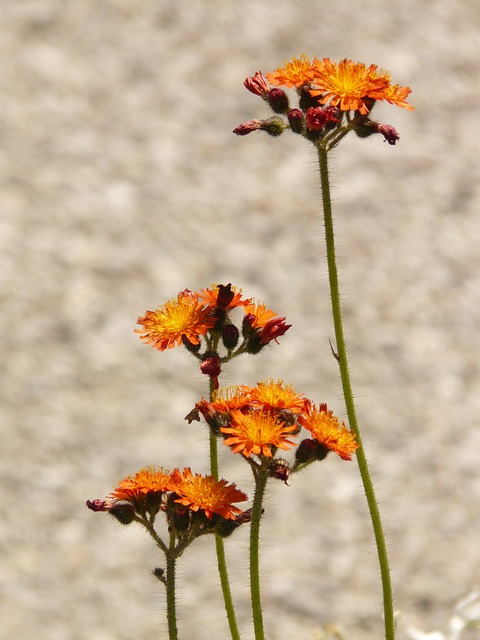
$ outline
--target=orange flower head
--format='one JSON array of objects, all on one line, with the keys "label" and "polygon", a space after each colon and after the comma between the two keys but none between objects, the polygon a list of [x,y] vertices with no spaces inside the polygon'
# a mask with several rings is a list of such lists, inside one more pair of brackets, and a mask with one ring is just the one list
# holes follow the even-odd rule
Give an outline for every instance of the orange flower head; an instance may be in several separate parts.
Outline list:
[{"label": "orange flower head", "polygon": [[284,66],[278,68],[273,72],[266,74],[266,77],[271,84],[275,85],[279,85],[287,87],[300,87],[310,82],[309,74],[310,74],[313,64],[307,56],[303,54],[298,58],[293,57],[291,61],[284,62]]},{"label": "orange flower head", "polygon": [[383,99],[390,103],[400,107],[411,111],[414,110],[414,107],[406,102],[406,99],[411,92],[411,89],[408,87],[404,87],[397,85],[392,85],[385,90],[383,95]]},{"label": "orange flower head", "polygon": [[262,304],[252,303],[245,306],[245,312],[244,327],[258,331],[258,335],[261,345],[267,345],[271,340],[275,340],[286,332],[291,326],[285,323],[285,317],[278,317],[276,313]]},{"label": "orange flower head", "polygon": [[232,504],[247,501],[247,495],[238,489],[235,484],[228,484],[226,480],[217,480],[211,476],[204,476],[200,474],[193,474],[190,468],[185,468],[182,473],[176,468],[170,477],[175,487],[174,491],[179,497],[174,501],[181,504],[195,512],[203,511],[207,518],[211,519],[213,515],[217,514],[226,519],[234,519],[243,511]]},{"label": "orange flower head", "polygon": [[119,482],[117,486],[107,498],[107,500],[120,501],[127,501],[135,503],[144,501],[149,494],[161,494],[172,490],[172,485],[169,471],[160,468],[149,466],[132,475],[128,476]]},{"label": "orange flower head", "polygon": [[230,284],[226,285],[218,285],[212,284],[210,288],[202,290],[198,293],[198,297],[207,305],[210,310],[219,308],[224,311],[232,309],[236,307],[248,305],[251,301],[250,299],[242,299],[242,290],[235,287]]},{"label": "orange flower head", "polygon": [[355,435],[347,428],[343,422],[340,424],[338,418],[332,414],[334,412],[328,410],[326,404],[321,404],[318,408],[313,404],[307,401],[305,411],[298,419],[299,423],[305,428],[311,432],[313,438],[327,449],[336,453],[341,458],[345,460],[351,460],[351,456],[360,445],[355,441]]},{"label": "orange flower head", "polygon": [[220,388],[214,393],[213,400],[208,405],[209,409],[217,413],[224,415],[228,415],[234,410],[239,410],[243,409],[250,404],[250,394],[251,388],[245,385],[232,385],[232,386]]},{"label": "orange flower head", "polygon": [[179,294],[176,300],[170,300],[155,311],[147,311],[144,317],[138,317],[138,324],[142,325],[144,329],[136,329],[135,332],[141,334],[141,339],[161,351],[181,345],[184,338],[194,345],[198,345],[200,341],[199,337],[206,334],[215,324],[215,318],[210,316],[210,309],[205,307],[199,300],[197,295],[187,291]]},{"label": "orange flower head", "polygon": [[367,99],[383,99],[383,93],[390,85],[389,75],[385,72],[377,70],[377,65],[372,64],[368,68],[364,63],[355,62],[345,58],[338,63],[332,62],[328,57],[321,60],[315,60],[312,66],[312,71],[310,75],[311,81],[316,88],[310,92],[312,96],[320,96],[320,103],[324,104],[329,102],[331,106],[338,106],[343,111],[359,111],[362,115],[366,115],[369,109],[366,103]]},{"label": "orange flower head", "polygon": [[250,390],[250,403],[254,406],[258,407],[265,411],[284,410],[290,411],[293,413],[299,413],[304,410],[305,401],[302,397],[303,394],[297,394],[290,385],[285,384],[282,380],[277,380],[272,379],[257,383],[255,387]]},{"label": "orange flower head", "polygon": [[287,451],[295,443],[288,439],[297,429],[297,425],[288,425],[270,412],[252,410],[246,413],[238,410],[231,411],[232,420],[227,427],[223,427],[219,430],[228,436],[224,441],[225,445],[230,446],[233,452],[249,457],[253,454],[272,457],[272,448],[280,448]]}]

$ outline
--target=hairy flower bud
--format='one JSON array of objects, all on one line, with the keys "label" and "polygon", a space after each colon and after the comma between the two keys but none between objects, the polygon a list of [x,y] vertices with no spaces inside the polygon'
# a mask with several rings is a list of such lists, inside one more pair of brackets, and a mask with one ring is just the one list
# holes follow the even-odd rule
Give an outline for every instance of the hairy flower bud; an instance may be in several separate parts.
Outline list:
[{"label": "hairy flower bud", "polygon": [[230,350],[235,348],[238,343],[239,337],[239,331],[237,327],[233,324],[226,324],[223,329],[222,336],[222,340],[225,347]]},{"label": "hairy flower bud", "polygon": [[122,524],[127,525],[131,523],[135,518],[135,510],[133,506],[130,502],[117,502],[111,505],[108,510],[111,515],[118,521]]},{"label": "hairy flower bud", "polygon": [[221,369],[221,361],[218,355],[215,354],[204,359],[200,366],[200,369],[203,374],[207,375],[212,378],[216,378],[220,375]]},{"label": "hairy flower bud", "polygon": [[275,113],[281,114],[286,113],[289,109],[289,102],[287,94],[281,89],[277,88],[272,88],[268,96],[268,101],[270,106]]},{"label": "hairy flower bud", "polygon": [[287,115],[288,120],[292,131],[298,134],[303,134],[305,130],[305,117],[303,111],[300,109],[296,108],[289,111]]}]

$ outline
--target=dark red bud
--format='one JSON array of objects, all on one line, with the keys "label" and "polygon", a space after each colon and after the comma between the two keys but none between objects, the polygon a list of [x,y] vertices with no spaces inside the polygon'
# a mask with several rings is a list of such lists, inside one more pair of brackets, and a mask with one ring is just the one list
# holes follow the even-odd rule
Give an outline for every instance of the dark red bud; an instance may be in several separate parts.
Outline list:
[{"label": "dark red bud", "polygon": [[305,117],[303,111],[300,109],[296,108],[289,111],[287,116],[291,129],[294,133],[301,134],[305,131]]},{"label": "dark red bud", "polygon": [[200,369],[203,374],[207,375],[212,378],[218,378],[221,372],[221,361],[218,355],[213,355],[215,356],[205,358],[201,364]]},{"label": "dark red bud", "polygon": [[222,337],[223,343],[226,348],[230,350],[235,348],[238,343],[239,337],[239,330],[235,325],[231,324],[227,324],[224,328],[222,333]]},{"label": "dark red bud", "polygon": [[289,102],[287,94],[282,90],[278,88],[272,88],[268,96],[268,101],[270,106],[275,113],[282,114],[287,112],[289,108]]}]

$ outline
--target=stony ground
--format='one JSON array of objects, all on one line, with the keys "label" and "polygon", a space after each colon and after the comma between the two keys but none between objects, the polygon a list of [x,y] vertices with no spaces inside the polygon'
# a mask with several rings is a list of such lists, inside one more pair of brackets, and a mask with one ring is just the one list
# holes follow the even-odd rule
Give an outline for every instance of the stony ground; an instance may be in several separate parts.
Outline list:
[{"label": "stony ground", "polygon": [[[326,2],[270,0],[219,1],[5,0],[1,3],[0,40],[0,289],[2,298],[1,475],[2,479],[0,600],[1,638],[28,640],[121,640],[166,638],[163,592],[149,571],[161,561],[144,533],[132,527],[124,530],[84,508],[85,499],[103,497],[120,478],[149,463],[208,470],[206,433],[200,425],[187,425],[182,418],[205,390],[205,381],[181,349],[161,354],[141,344],[132,330],[138,315],[175,296],[179,290],[230,281],[287,317],[293,329],[264,355],[232,364],[224,381],[251,383],[269,376],[284,378],[305,394],[344,415],[338,377],[328,342],[332,338],[315,157],[308,145],[294,135],[236,137],[230,132],[240,122],[269,114],[265,105],[242,87],[244,78],[259,69],[268,72],[293,55],[348,57],[389,69],[395,82],[412,86],[413,114],[388,105],[378,109],[377,118],[398,128],[402,140],[393,148],[378,138],[346,140],[334,156],[332,171],[339,258],[353,378],[361,422],[386,524],[402,638],[408,625],[445,629],[454,603],[480,581],[480,481],[478,459],[480,444],[480,233],[479,96],[480,5],[475,0]],[[308,640],[320,625],[339,622],[352,640],[382,638],[381,599],[375,550],[356,464],[330,459],[286,485],[271,486],[263,527],[263,583],[268,639]],[[220,603],[212,540],[198,542],[179,563],[180,637],[190,640],[224,640],[228,636]],[[227,543],[243,638],[253,638],[247,599],[247,529]],[[250,491],[250,478],[242,464],[224,451],[224,475]]]}]

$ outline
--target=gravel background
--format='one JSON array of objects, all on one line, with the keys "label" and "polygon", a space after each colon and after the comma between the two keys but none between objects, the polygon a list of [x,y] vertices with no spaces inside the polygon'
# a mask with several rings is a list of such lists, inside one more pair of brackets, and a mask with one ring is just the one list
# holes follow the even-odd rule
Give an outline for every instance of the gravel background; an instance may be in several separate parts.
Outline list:
[{"label": "gravel background", "polygon": [[[260,69],[266,72],[299,53],[374,62],[390,71],[395,82],[412,86],[413,113],[382,104],[375,116],[399,129],[402,141],[392,148],[379,137],[346,140],[337,151],[332,166],[337,238],[354,388],[388,536],[401,637],[410,623],[425,629],[445,628],[454,603],[480,581],[480,479],[478,470],[480,389],[480,234],[479,97],[480,4],[474,0],[313,1],[191,1],[2,0],[0,7],[0,289],[2,298],[1,479],[0,637],[27,640],[120,640],[165,638],[163,591],[148,572],[161,561],[147,537],[135,527],[124,529],[84,508],[85,499],[103,497],[120,478],[147,464],[190,465],[197,471],[207,471],[207,436],[202,427],[183,422],[183,417],[205,390],[205,381],[182,349],[161,354],[143,345],[132,332],[137,316],[176,295],[179,290],[230,281],[263,301],[294,324],[289,333],[263,355],[232,364],[223,381],[252,383],[269,376],[284,378],[308,396],[343,412],[338,376],[327,340],[332,337],[314,150],[296,136],[239,138],[230,133],[239,122],[268,115],[266,105],[243,88],[243,79]],[[377,560],[356,465],[331,458],[286,485],[272,485],[263,526],[264,598],[269,639],[309,640],[316,626],[339,622],[352,640],[382,638]],[[196,542],[179,564],[180,637],[192,640],[227,639],[211,540]],[[253,637],[248,608],[247,527],[227,544],[244,639]],[[250,491],[248,470],[224,450],[224,475]]]}]

